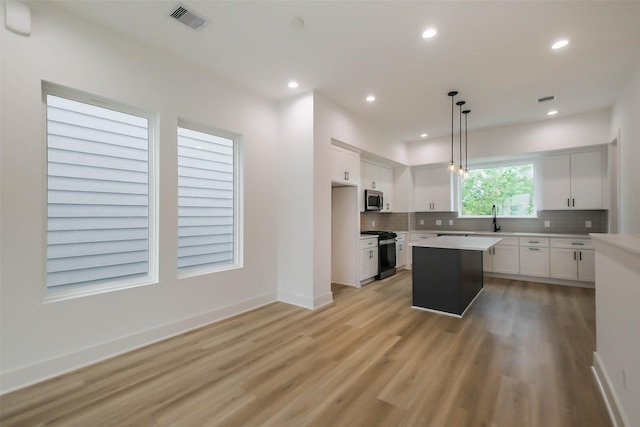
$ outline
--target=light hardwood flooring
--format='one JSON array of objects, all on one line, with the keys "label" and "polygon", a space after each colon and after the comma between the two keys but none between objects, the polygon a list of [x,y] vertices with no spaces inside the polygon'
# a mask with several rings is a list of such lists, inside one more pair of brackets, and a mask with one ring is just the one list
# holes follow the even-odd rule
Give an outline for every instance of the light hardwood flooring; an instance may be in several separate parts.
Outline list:
[{"label": "light hardwood flooring", "polygon": [[357,289],[334,284],[334,303],[313,312],[279,302],[0,397],[0,423],[3,427],[45,425],[84,426],[110,425],[123,426],[499,426],[520,427],[611,426],[590,369],[595,345],[594,290],[486,278],[484,291],[462,319],[411,309],[411,272],[404,271],[392,277]]}]

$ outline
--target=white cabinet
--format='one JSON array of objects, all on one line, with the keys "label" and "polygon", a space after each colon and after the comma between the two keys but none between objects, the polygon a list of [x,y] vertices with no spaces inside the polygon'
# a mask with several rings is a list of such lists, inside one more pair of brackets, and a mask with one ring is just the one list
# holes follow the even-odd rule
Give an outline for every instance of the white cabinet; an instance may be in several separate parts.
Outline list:
[{"label": "white cabinet", "polygon": [[397,233],[396,246],[396,268],[403,268],[406,264],[407,253],[406,240],[406,233]]},{"label": "white cabinet", "polygon": [[331,149],[331,172],[332,170],[331,178],[333,182],[357,185],[360,181],[360,158],[358,153],[332,144]]},{"label": "white cabinet", "polygon": [[520,238],[520,275],[540,277],[549,277],[549,238],[531,238]]},{"label": "white cabinet", "polygon": [[436,211],[451,212],[455,211],[453,187],[454,174],[447,171],[445,167],[439,168],[426,168],[414,169],[414,211],[419,212]]},{"label": "white cabinet", "polygon": [[542,171],[542,210],[591,209],[605,209],[604,188],[605,176],[603,151],[599,150],[571,154],[543,157],[541,161]]},{"label": "white cabinet", "polygon": [[595,282],[595,261],[594,252],[590,239],[551,239],[550,260],[550,277],[559,279],[584,281],[591,282]]},{"label": "white cabinet", "polygon": [[393,209],[393,198],[394,194],[393,177],[393,171],[391,168],[373,163],[362,159],[360,168],[361,172],[361,186],[364,190],[368,189],[380,191],[383,193],[383,208],[380,212],[391,212]]},{"label": "white cabinet", "polygon": [[504,237],[503,240],[493,247],[483,253],[483,271],[507,274],[519,274],[519,245],[518,238],[512,237]]},{"label": "white cabinet", "polygon": [[360,257],[361,265],[360,280],[363,281],[372,278],[378,274],[378,236],[360,240]]}]

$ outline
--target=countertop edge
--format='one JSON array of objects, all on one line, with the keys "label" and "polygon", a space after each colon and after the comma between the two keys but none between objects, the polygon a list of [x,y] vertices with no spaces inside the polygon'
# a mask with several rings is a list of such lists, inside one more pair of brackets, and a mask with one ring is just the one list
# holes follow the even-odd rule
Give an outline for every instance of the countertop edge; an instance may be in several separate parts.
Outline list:
[{"label": "countertop edge", "polygon": [[636,255],[640,255],[640,235],[626,234],[616,234],[594,233],[589,234],[596,246],[597,251],[599,244],[603,244],[627,251]]}]

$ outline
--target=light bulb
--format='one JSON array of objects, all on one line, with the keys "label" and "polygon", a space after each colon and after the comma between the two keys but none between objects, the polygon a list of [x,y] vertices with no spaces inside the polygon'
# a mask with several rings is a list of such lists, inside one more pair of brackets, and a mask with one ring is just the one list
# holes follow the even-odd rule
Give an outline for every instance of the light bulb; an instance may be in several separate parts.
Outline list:
[{"label": "light bulb", "polygon": [[469,171],[466,167],[464,170],[464,174],[463,176],[464,178],[468,178],[470,174],[469,175]]},{"label": "light bulb", "polygon": [[458,172],[461,176],[464,175],[464,168],[461,164],[458,170]]},{"label": "light bulb", "polygon": [[451,162],[448,167],[447,170],[452,173],[455,173],[456,171],[456,167],[454,163],[452,162]]}]

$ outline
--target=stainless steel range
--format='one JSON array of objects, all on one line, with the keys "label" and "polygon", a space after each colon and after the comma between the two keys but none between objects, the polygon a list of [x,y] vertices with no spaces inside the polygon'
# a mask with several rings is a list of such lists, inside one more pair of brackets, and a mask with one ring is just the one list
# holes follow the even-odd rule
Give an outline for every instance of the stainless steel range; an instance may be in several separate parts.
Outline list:
[{"label": "stainless steel range", "polygon": [[390,231],[362,231],[361,234],[378,235],[379,254],[378,259],[379,260],[378,273],[375,277],[378,281],[379,280],[392,276],[396,273],[396,240],[397,234]]}]

